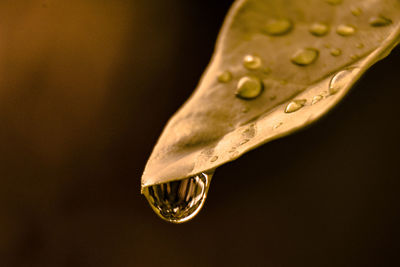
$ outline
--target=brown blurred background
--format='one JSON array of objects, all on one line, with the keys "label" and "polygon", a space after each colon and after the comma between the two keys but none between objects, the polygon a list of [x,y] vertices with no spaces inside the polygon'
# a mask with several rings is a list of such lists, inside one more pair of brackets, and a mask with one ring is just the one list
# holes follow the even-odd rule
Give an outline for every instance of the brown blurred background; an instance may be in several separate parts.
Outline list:
[{"label": "brown blurred background", "polygon": [[149,155],[165,123],[191,93],[210,58],[219,28],[232,1],[84,0],[1,0],[0,5],[0,266],[97,266],[274,266],[400,266],[399,253],[400,194],[399,156],[400,91],[398,77],[400,66],[400,49],[371,69],[339,107],[309,129],[266,145],[221,168],[216,172],[205,208],[193,222],[182,225],[168,224],[157,217],[140,194],[140,176]]}]

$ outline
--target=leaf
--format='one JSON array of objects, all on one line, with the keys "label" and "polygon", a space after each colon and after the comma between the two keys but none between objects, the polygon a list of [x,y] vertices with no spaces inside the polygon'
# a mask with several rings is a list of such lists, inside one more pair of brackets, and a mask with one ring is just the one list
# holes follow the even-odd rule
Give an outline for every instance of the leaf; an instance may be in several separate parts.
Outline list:
[{"label": "leaf", "polygon": [[345,0],[341,1],[313,0],[239,0],[234,3],[221,30],[213,57],[193,95],[171,119],[164,130],[146,166],[142,179],[142,188],[153,185],[186,178],[215,168],[239,157],[248,151],[277,138],[284,136],[304,127],[317,120],[339,102],[367,69],[379,60],[388,55],[398,42],[400,34],[400,0]]}]

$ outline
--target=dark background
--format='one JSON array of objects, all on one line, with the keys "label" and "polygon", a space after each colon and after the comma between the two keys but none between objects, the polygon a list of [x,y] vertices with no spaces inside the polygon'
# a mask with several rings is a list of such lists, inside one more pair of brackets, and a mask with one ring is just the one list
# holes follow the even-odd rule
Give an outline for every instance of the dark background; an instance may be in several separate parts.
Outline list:
[{"label": "dark background", "polygon": [[147,159],[165,123],[191,93],[210,58],[219,28],[232,1],[146,0],[93,0],[25,1],[3,0],[0,6],[0,266],[61,266],[287,266],[398,266],[400,209],[399,141],[400,91],[399,85],[400,49],[396,50],[387,58],[374,66],[341,104],[321,121],[306,130],[268,144],[217,170],[203,211],[191,222],[181,225],[168,224],[157,217],[140,194],[140,177]]}]

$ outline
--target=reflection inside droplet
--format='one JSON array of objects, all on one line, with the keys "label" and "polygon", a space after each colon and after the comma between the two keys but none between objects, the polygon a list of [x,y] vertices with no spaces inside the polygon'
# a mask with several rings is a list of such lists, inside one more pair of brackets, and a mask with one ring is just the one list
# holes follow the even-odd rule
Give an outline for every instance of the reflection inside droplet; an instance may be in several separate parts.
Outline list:
[{"label": "reflection inside droplet", "polygon": [[181,180],[165,183],[144,188],[144,194],[153,210],[164,220],[174,223],[183,223],[195,217],[201,209],[205,202],[212,174],[201,173],[201,174]]}]

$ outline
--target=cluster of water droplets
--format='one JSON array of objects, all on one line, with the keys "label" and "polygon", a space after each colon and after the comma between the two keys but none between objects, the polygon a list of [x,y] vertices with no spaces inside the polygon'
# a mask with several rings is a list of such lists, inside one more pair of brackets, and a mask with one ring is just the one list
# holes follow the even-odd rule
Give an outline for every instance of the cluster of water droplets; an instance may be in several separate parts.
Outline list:
[{"label": "cluster of water droplets", "polygon": [[[243,100],[251,100],[255,99],[261,95],[265,88],[262,78],[255,74],[251,73],[241,77],[237,81],[235,96]],[[283,18],[271,19],[267,21],[261,29],[262,33],[270,36],[276,38],[290,34],[294,29],[294,23],[291,19]],[[312,64],[318,60],[320,53],[319,49],[310,46],[298,49],[294,52],[290,58],[291,63],[301,67],[305,67]],[[251,54],[243,56],[243,67],[249,71],[262,71],[261,73],[267,74],[271,72],[271,68],[263,66],[263,61],[261,57]],[[324,22],[314,22],[309,27],[309,33],[316,37],[322,37],[328,35],[331,30],[331,26]],[[344,23],[336,25],[334,32],[339,36],[344,37],[354,36],[357,33],[357,29],[354,25]],[[380,15],[371,17],[369,21],[370,27],[383,27],[391,24],[392,20],[380,14]],[[292,113],[302,108],[307,103],[302,100],[294,100],[288,104],[285,110],[286,113]],[[224,71],[218,77],[218,81],[222,83],[229,83],[234,79],[233,74],[229,71]],[[340,57],[343,53],[340,48],[332,47],[328,44],[324,46],[330,49],[329,54],[334,57]],[[350,11],[352,15],[359,17],[364,13],[360,7],[352,7]],[[328,4],[334,6],[342,4],[343,0],[323,0]],[[311,104],[316,104],[325,97],[318,95],[311,100]],[[359,49],[364,49],[364,43],[359,43],[355,46]],[[358,60],[360,56],[356,54],[350,56],[352,60]],[[329,89],[331,96],[333,91],[338,91],[337,87],[336,89]],[[250,108],[246,107],[243,112],[248,112]]]}]

